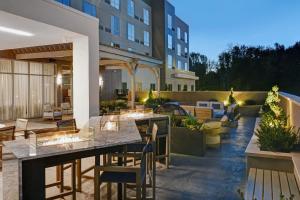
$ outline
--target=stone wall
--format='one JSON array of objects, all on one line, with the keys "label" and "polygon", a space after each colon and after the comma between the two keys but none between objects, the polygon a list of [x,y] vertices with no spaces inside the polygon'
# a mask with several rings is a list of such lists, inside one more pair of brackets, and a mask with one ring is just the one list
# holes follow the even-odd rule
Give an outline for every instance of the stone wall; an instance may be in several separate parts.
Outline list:
[{"label": "stone wall", "polygon": [[[160,93],[160,96],[164,98],[168,98],[174,101],[178,101],[182,103],[182,104],[191,105],[195,105],[197,101],[206,101],[211,100],[213,99],[218,101],[223,102],[227,99],[230,93],[230,91],[208,91],[186,92],[172,92],[164,91]],[[257,102],[257,104],[263,104],[265,100],[267,93],[268,92],[260,91],[236,91],[235,93],[234,91],[234,96],[239,102],[243,102],[246,100],[253,100]],[[137,96],[142,100],[148,97],[148,92],[139,92],[138,91]],[[157,96],[157,92],[153,92],[155,93],[153,94]]]}]

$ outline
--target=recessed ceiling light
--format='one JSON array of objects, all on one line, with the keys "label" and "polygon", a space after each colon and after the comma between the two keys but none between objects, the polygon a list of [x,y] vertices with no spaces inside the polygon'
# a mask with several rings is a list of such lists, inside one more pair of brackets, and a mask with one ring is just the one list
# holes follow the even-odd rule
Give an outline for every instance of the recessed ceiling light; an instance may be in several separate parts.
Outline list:
[{"label": "recessed ceiling light", "polygon": [[16,29],[6,27],[2,26],[0,26],[0,31],[13,34],[18,35],[30,37],[35,35],[34,34],[24,31]]}]

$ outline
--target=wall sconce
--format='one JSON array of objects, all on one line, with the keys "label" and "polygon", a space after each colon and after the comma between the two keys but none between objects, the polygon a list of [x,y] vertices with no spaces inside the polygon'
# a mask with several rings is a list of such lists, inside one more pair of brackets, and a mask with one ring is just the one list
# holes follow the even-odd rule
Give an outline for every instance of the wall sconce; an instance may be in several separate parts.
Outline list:
[{"label": "wall sconce", "polygon": [[99,79],[99,84],[100,88],[102,88],[104,83],[103,80],[102,76],[100,74]]},{"label": "wall sconce", "polygon": [[62,85],[62,75],[60,74],[58,74],[56,78],[56,81],[57,85]]}]

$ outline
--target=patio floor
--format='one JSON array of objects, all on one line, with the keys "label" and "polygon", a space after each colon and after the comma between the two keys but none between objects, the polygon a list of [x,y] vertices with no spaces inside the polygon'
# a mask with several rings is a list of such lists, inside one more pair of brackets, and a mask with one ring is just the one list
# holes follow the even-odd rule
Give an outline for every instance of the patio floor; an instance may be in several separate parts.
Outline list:
[{"label": "patio floor", "polygon": [[177,199],[200,200],[204,199],[207,200],[240,200],[237,190],[241,188],[243,192],[246,177],[245,158],[244,152],[253,132],[255,122],[255,118],[240,118],[237,129],[232,129],[228,135],[224,135],[222,139],[222,144],[220,148],[212,149],[208,149],[205,157],[201,158],[186,156],[172,155],[172,167],[168,170],[158,171],[157,186],[158,184],[157,195],[158,199],[171,200]]},{"label": "patio floor", "polygon": [[[232,200],[239,199],[237,192],[239,188],[243,190],[245,181],[245,160],[244,151],[253,133],[255,118],[241,118],[239,121],[238,128],[233,130],[228,134],[223,136],[222,140],[222,144],[220,148],[208,149],[205,157],[201,158],[178,155],[172,155],[172,160],[170,168],[167,170],[160,167],[157,171],[157,199],[168,200],[182,199],[195,200],[215,200],[219,199],[226,200]],[[93,199],[93,184],[92,180],[86,180],[83,184],[83,193],[77,193],[77,199],[81,200],[86,200]],[[47,182],[50,183],[54,181],[55,173],[55,168],[47,169]],[[93,165],[93,158],[88,158],[83,160],[83,168]],[[57,189],[53,188],[48,190],[47,189],[47,194],[57,194]],[[70,174],[67,170],[66,175],[66,180],[68,183],[70,179],[69,176]],[[0,183],[0,191],[2,194],[2,186]],[[116,192],[113,192],[113,196],[115,197]],[[2,179],[2,173],[0,173],[0,178]],[[64,199],[71,199],[70,196]]]}]

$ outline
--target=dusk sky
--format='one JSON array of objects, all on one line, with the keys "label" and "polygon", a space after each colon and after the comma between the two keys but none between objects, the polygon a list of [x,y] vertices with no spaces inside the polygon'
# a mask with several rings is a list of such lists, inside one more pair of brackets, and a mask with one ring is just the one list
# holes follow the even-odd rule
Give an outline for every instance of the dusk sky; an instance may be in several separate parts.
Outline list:
[{"label": "dusk sky", "polygon": [[216,59],[221,52],[228,49],[229,45],[241,44],[252,45],[272,46],[277,42],[286,46],[291,45],[300,40],[300,0],[212,0],[169,0],[175,7],[177,15],[189,24],[190,30],[190,52],[199,52],[208,56],[209,59]]}]

